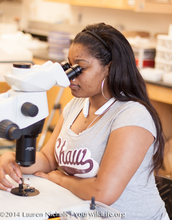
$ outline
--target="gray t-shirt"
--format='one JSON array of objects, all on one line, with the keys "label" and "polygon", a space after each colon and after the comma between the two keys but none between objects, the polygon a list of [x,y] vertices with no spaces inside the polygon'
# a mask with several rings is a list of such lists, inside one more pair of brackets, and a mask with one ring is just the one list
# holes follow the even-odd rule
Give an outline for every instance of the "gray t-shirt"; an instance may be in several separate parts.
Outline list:
[{"label": "gray t-shirt", "polygon": [[[63,112],[64,119],[64,123],[58,138],[57,139],[55,149],[55,157],[59,165],[67,173],[82,178],[87,178],[96,176],[107,144],[110,133],[115,129],[126,126],[137,126],[145,128],[152,133],[156,139],[156,129],[152,118],[150,114],[144,106],[137,102],[130,101],[128,102],[124,102],[116,101],[106,113],[95,124],[78,135],[73,132],[70,128],[76,118],[83,108],[85,99],[83,98],[74,98],[68,103]],[[149,178],[150,166],[152,163],[154,144],[152,144],[147,152],[145,157],[140,166],[117,201],[113,204],[111,206],[125,215],[125,220],[136,220],[161,219],[166,213],[163,202],[160,197],[155,183],[154,174],[152,173]]]}]

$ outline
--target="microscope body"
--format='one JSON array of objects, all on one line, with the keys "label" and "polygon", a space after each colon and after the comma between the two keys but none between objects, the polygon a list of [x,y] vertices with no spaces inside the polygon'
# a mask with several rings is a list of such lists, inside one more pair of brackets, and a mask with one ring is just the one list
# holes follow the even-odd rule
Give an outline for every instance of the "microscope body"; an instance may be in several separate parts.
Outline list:
[{"label": "microscope body", "polygon": [[[40,92],[28,92],[16,91],[12,89],[11,89],[4,93],[0,94],[0,121],[3,119],[7,119],[12,121],[16,123],[20,128],[21,129],[23,129],[33,124],[38,121],[42,120],[42,119],[47,117],[49,113],[48,110],[47,96],[46,91]],[[33,113],[29,113],[29,111],[27,115],[27,109],[24,115],[23,112],[25,110],[21,110],[28,107],[25,103],[32,103],[32,105],[37,106],[38,112]]]},{"label": "microscope body", "polygon": [[47,91],[54,86],[66,87],[70,85],[70,79],[74,78],[81,73],[81,69],[78,65],[76,68],[69,68],[70,66],[67,67],[68,70],[65,73],[64,67],[58,63],[52,63],[50,60],[42,65],[35,65],[31,66],[30,64],[14,64],[10,72],[5,75],[5,79],[7,83],[11,86],[11,89],[5,93],[0,94],[0,138],[4,138],[10,140],[16,140],[16,162],[21,166],[27,167],[35,163],[36,143],[36,138],[42,131],[45,118],[49,115],[48,106],[47,95],[46,91]]},{"label": "microscope body", "polygon": [[5,138],[9,140],[13,140],[16,139],[16,161],[19,165],[24,166],[29,166],[35,162],[36,142],[37,137],[42,131],[43,126],[45,118],[48,116],[48,108],[47,97],[46,92],[26,92],[16,91],[11,89],[8,91],[0,95],[0,119],[2,120],[0,123],[0,137]]}]

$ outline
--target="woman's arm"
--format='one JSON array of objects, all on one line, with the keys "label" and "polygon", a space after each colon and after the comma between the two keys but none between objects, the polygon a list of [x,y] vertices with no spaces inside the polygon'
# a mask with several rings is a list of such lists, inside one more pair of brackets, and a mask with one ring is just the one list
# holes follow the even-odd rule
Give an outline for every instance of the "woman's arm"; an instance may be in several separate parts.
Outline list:
[{"label": "woman's arm", "polygon": [[53,171],[48,174],[40,173],[36,173],[36,175],[41,176],[50,180],[56,183],[69,190],[77,196],[85,200],[90,200],[93,195],[96,199],[96,200],[104,203],[108,205],[112,204],[118,199],[132,177],[139,167],[143,160],[147,151],[153,142],[154,138],[152,134],[147,130],[143,128],[135,126],[127,126],[113,131],[110,136],[105,153],[103,157],[97,177],[93,178],[83,179],[72,176],[66,175],[59,171]]},{"label": "woman's arm", "polygon": [[22,172],[24,174],[32,174],[38,171],[41,171],[46,173],[51,171],[57,167],[57,164],[55,160],[54,153],[55,142],[58,135],[61,129],[63,122],[63,116],[61,116],[52,135],[46,144],[42,149],[40,152],[36,152],[36,163],[29,167],[20,167],[15,161],[15,153],[13,152],[8,152],[4,154],[0,157],[0,189],[6,190],[11,191],[9,190],[13,187],[12,183],[7,180],[5,176],[7,173],[15,182],[19,183],[22,176]]}]

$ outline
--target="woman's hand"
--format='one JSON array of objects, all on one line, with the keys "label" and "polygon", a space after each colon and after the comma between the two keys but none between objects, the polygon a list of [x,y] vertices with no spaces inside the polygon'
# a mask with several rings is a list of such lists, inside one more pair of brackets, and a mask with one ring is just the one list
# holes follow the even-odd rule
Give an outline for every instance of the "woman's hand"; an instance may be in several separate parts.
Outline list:
[{"label": "woman's hand", "polygon": [[61,179],[64,175],[65,176],[67,175],[62,172],[58,170],[54,170],[48,173],[40,172],[38,172],[34,173],[35,176],[41,177],[51,181],[59,185],[60,185]]},{"label": "woman's hand", "polygon": [[8,153],[4,153],[0,158],[0,189],[2,190],[11,191],[11,187],[12,188],[14,187],[12,183],[11,182],[7,180],[5,175],[8,174],[15,182],[20,183],[21,183],[20,177],[21,179],[22,177],[22,173],[20,167],[15,161],[15,153],[13,152],[6,152]]}]

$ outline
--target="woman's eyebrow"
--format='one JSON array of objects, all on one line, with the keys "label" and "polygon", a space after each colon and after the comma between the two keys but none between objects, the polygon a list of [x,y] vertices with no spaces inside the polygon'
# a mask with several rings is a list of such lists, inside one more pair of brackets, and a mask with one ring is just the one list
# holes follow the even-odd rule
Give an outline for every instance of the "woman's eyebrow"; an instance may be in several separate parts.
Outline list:
[{"label": "woman's eyebrow", "polygon": [[[86,60],[82,59],[75,59],[76,64],[78,62],[84,61],[82,62],[90,63]],[[69,58],[68,56],[68,61],[71,62]]]},{"label": "woman's eyebrow", "polygon": [[86,60],[82,59],[76,59],[75,62],[79,62],[84,61],[82,62],[90,63]]}]

